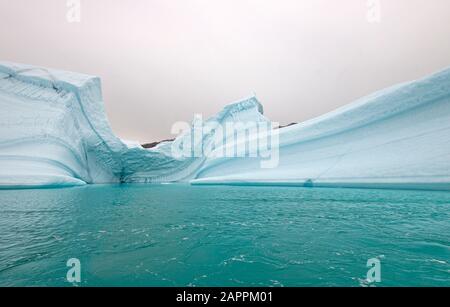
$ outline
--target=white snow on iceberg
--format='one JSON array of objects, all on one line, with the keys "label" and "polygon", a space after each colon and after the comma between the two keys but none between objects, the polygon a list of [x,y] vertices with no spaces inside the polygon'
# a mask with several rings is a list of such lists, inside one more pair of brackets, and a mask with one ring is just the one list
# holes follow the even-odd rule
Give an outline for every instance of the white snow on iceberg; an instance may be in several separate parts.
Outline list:
[{"label": "white snow on iceberg", "polygon": [[[80,74],[11,63],[0,62],[0,69],[0,187],[66,186],[99,183],[137,182],[142,183],[186,182],[194,184],[280,185],[339,187],[409,188],[450,190],[450,69],[420,80],[395,86],[364,98],[330,113],[303,123],[277,130],[277,164],[272,167],[261,167],[261,162],[268,156],[251,155],[240,157],[210,155],[176,156],[172,148],[189,145],[191,149],[204,148],[222,139],[226,141],[235,136],[210,129],[192,142],[192,136],[196,134],[195,125],[172,142],[165,142],[150,150],[124,143],[112,133],[104,111],[99,78]],[[206,121],[207,126],[239,122],[251,122],[264,125],[270,122],[263,115],[262,106],[254,96],[225,107],[219,114]],[[212,152],[220,151],[227,145],[213,145]],[[263,135],[248,136],[261,143]]]}]

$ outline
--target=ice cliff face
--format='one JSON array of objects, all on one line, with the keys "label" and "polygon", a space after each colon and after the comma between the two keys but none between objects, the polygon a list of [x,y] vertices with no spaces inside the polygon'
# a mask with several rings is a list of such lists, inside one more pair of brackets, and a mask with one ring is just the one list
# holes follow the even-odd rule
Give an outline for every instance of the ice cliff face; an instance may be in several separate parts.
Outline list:
[{"label": "ice cliff face", "polygon": [[[133,183],[190,182],[194,184],[262,184],[308,186],[450,189],[450,69],[424,79],[400,85],[381,91],[313,120],[279,129],[268,139],[277,141],[261,151],[261,144],[267,145],[267,134],[255,133],[259,128],[271,123],[262,114],[262,107],[254,96],[230,105],[215,116],[205,121],[196,118],[190,127],[174,141],[164,142],[149,150],[136,146],[128,146],[112,133],[104,111],[100,80],[96,77],[11,63],[0,62],[0,170],[0,187],[70,186],[91,183]],[[244,155],[216,155],[251,139],[258,147],[246,146]],[[250,127],[245,125],[231,133],[216,128],[237,123],[251,123]],[[276,163],[262,164],[268,157],[267,151]],[[210,155],[203,154],[206,148],[210,149]]]},{"label": "ice cliff face", "polygon": [[[137,146],[128,146],[113,134],[105,114],[102,98],[100,81],[97,77],[12,63],[0,62],[0,126],[0,187],[23,187],[79,185],[90,183],[108,183],[129,182],[150,183],[186,181],[195,177],[206,159],[202,157],[172,157],[171,144],[163,144],[152,150],[147,150]],[[261,114],[262,108],[255,98],[249,98],[227,107],[213,119],[222,123],[247,118],[266,120]],[[214,136],[210,133],[203,136],[195,146],[208,142]],[[186,133],[176,141],[180,143],[191,133]]]},{"label": "ice cliff face", "polygon": [[24,65],[3,63],[0,66],[0,104],[2,111],[0,115],[1,128],[0,133],[0,186],[34,186],[77,185],[98,182],[117,182],[122,169],[120,155],[126,147],[111,133],[101,100],[100,80],[94,77],[66,72],[42,69]]}]

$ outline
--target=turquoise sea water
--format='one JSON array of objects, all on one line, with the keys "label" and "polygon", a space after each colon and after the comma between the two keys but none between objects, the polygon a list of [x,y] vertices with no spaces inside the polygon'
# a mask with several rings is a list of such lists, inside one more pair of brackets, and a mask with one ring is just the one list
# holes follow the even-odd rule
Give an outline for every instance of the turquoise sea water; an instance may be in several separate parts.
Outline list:
[{"label": "turquoise sea water", "polygon": [[367,259],[377,257],[381,262],[381,282],[375,286],[450,286],[450,192],[299,188],[289,187],[247,187],[168,185],[157,186],[135,185],[110,185],[59,189],[25,190],[0,190],[0,286],[72,286],[66,281],[67,259],[78,258],[81,262],[81,286],[346,286],[366,286]]}]

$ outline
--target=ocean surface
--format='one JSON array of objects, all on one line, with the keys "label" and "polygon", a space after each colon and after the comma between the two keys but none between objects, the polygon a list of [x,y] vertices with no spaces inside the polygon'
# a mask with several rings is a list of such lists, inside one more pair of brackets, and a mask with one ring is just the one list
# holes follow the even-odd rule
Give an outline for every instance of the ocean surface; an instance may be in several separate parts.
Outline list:
[{"label": "ocean surface", "polygon": [[[0,190],[0,286],[285,286],[450,286],[450,193],[446,192],[280,187],[249,187],[162,185],[100,185],[64,189]],[[80,259],[81,266],[81,284],[69,283],[66,279],[67,261],[72,258]],[[367,261],[372,258],[378,258],[381,268],[381,282],[369,284],[366,280]]]}]

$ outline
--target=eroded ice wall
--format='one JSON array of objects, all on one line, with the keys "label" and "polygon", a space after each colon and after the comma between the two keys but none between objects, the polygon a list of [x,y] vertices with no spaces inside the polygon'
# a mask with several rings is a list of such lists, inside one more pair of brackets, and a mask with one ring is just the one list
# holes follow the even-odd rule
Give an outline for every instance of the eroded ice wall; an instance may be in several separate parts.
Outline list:
[{"label": "eroded ice wall", "polygon": [[95,77],[10,63],[0,63],[0,122],[2,127],[0,133],[0,186],[34,186],[77,185],[89,183],[117,182],[121,169],[120,160],[116,158],[124,146],[111,132],[103,107],[99,79]]},{"label": "eroded ice wall", "polygon": [[[23,187],[81,185],[88,183],[115,183],[119,182],[150,183],[187,181],[195,177],[205,161],[206,157],[172,157],[171,145],[151,150],[146,150],[140,147],[130,148],[114,135],[109,125],[104,109],[99,78],[92,76],[13,63],[0,62],[0,126],[0,187]],[[228,106],[210,120],[222,123],[248,118],[260,121],[268,121],[262,115],[262,107],[254,96]],[[196,147],[214,138],[214,134],[210,133],[197,140]]]},{"label": "eroded ice wall", "polygon": [[[232,184],[358,187],[430,189],[450,190],[450,69],[420,80],[395,86],[364,98],[337,110],[306,122],[278,130],[279,144],[276,153],[278,162],[272,167],[262,167],[261,157],[174,156],[172,148],[189,143],[195,148],[202,147],[229,135],[218,135],[213,129],[191,142],[189,138],[195,133],[194,128],[185,132],[173,142],[166,142],[150,150],[126,145],[113,134],[105,114],[102,100],[100,80],[96,77],[11,63],[0,63],[0,188],[80,185],[88,183],[138,183],[189,182],[196,184]],[[231,122],[269,123],[268,119],[263,116],[262,107],[254,96],[225,107],[221,112],[206,121],[207,124],[220,125]],[[258,134],[249,137],[262,142],[264,137]],[[224,149],[219,146],[215,151]]]}]

